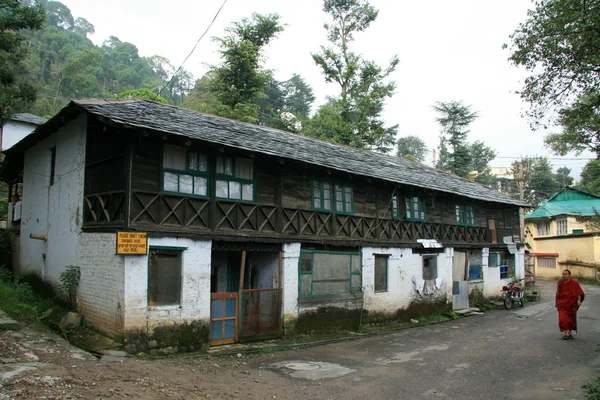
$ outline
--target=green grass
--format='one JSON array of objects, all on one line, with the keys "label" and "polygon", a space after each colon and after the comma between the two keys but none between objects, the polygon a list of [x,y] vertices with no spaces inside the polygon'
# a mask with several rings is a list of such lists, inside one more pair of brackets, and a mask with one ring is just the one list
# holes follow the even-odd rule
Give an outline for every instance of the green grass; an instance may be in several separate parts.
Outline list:
[{"label": "green grass", "polygon": [[0,279],[0,308],[8,315],[12,318],[20,322],[29,323],[46,318],[49,314],[54,304],[53,299],[42,297],[35,293],[30,284],[24,282],[14,283],[8,278],[6,274],[1,274]]}]

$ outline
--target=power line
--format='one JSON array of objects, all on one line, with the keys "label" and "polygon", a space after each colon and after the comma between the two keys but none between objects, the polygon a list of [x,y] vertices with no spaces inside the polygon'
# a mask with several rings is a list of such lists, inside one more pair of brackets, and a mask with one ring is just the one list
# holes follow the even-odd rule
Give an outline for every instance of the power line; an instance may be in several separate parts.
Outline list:
[{"label": "power line", "polygon": [[[171,84],[175,78],[181,71],[185,63],[194,52],[200,42],[205,36],[216,20],[227,1],[228,0],[224,0],[217,12],[210,23],[206,29],[197,41],[190,52],[175,72],[171,78],[160,90],[155,96],[152,100],[153,102],[161,94],[163,90]],[[144,109],[140,111],[132,121],[132,122],[136,121],[138,117],[142,115],[152,103],[148,103],[144,108]]]}]

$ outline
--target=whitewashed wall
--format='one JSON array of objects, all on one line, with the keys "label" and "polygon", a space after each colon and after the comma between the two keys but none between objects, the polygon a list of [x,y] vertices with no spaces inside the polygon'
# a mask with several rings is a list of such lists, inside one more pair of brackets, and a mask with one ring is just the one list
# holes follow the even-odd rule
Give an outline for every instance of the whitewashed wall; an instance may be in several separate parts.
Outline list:
[{"label": "whitewashed wall", "polygon": [[298,276],[299,262],[301,243],[283,244],[283,269],[282,273],[283,277],[282,285],[283,291],[283,312],[284,316],[298,316]]},{"label": "whitewashed wall", "polygon": [[80,309],[85,318],[97,328],[109,333],[117,334],[122,333],[124,312],[124,263],[127,258],[140,256],[128,256],[116,255],[116,233],[80,233],[79,238],[79,245],[77,249],[77,264],[80,268],[81,278],[78,290],[78,301]]},{"label": "whitewashed wall", "polygon": [[2,141],[1,146],[2,150],[8,149],[17,143],[32,132],[37,128],[37,124],[32,124],[20,121],[16,121],[10,120],[2,127]]},{"label": "whitewashed wall", "polygon": [[[412,253],[412,249],[364,247],[362,251],[363,271],[363,283],[366,301],[365,308],[372,311],[387,312],[394,312],[398,309],[405,308],[414,300],[443,297],[451,301],[452,287],[452,249],[447,249],[445,253],[437,254],[437,263],[438,277],[441,281],[440,288],[432,295],[425,296],[417,293],[412,279],[423,279],[423,272],[422,255]],[[375,293],[374,288],[374,254],[388,254],[388,291]]]},{"label": "whitewashed wall", "polygon": [[[20,264],[23,272],[37,272],[55,283],[66,266],[77,264],[76,255],[78,236],[82,222],[83,212],[83,195],[86,131],[87,119],[82,115],[76,119],[69,122],[61,129],[25,152],[24,166],[20,246]],[[56,147],[55,182],[49,187],[51,151],[51,147]],[[47,242],[30,238],[31,233],[48,235]],[[46,254],[46,271],[42,271],[42,254]]]},{"label": "whitewashed wall", "polygon": [[[500,267],[489,267],[489,249],[485,247],[482,251],[482,265],[484,280],[484,296],[488,297],[501,295],[501,290],[503,286],[510,282],[513,278],[504,279],[500,279]],[[524,256],[524,248],[521,248],[514,254],[515,258],[515,273],[517,278],[521,279],[525,277]]]},{"label": "whitewashed wall", "polygon": [[148,328],[166,322],[177,323],[210,318],[210,308],[211,256],[212,242],[178,238],[148,238],[149,247],[157,246],[187,249],[182,253],[182,281],[181,304],[177,306],[166,306],[148,307],[147,300],[148,274],[148,256],[126,256],[125,261],[124,276],[125,330],[136,328]]}]

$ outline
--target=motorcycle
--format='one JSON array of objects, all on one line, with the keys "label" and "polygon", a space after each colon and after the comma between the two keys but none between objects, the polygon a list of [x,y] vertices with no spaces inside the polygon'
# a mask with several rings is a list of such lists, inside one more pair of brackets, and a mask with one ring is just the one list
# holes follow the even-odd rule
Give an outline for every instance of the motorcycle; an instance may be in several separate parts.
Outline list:
[{"label": "motorcycle", "polygon": [[519,279],[521,280],[514,279],[512,282],[502,288],[502,293],[504,306],[507,310],[511,309],[514,303],[518,303],[520,307],[524,306],[523,298],[524,294],[519,282],[525,279]]}]

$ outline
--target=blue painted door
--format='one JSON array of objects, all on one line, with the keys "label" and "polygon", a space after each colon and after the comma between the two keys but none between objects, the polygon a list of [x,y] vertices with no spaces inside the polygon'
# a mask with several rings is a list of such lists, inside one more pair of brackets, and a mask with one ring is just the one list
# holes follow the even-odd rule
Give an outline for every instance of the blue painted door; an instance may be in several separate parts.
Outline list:
[{"label": "blue painted door", "polygon": [[216,345],[234,343],[238,341],[238,293],[232,292],[227,292],[223,293],[211,293],[211,344]]}]

